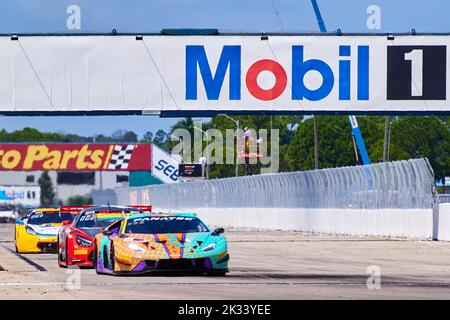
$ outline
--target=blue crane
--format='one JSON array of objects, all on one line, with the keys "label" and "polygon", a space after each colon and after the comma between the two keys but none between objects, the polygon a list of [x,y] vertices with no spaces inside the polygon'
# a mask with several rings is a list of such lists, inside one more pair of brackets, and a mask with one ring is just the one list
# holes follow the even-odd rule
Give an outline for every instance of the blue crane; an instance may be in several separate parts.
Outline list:
[{"label": "blue crane", "polygon": [[[358,124],[356,117],[352,115],[349,115],[349,120],[352,132],[352,136],[354,144],[356,143],[358,149],[361,156],[362,162],[364,164],[371,164],[371,162]],[[320,12],[317,2],[317,0],[311,0],[312,4],[316,17],[319,26],[320,32],[326,33],[327,32],[325,24]],[[356,157],[358,161],[358,154],[355,147]]]}]

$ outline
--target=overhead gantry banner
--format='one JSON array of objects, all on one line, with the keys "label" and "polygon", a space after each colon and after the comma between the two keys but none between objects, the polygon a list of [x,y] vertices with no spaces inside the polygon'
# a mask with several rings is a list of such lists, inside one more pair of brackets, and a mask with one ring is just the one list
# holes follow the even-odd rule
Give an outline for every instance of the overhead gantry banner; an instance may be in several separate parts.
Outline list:
[{"label": "overhead gantry banner", "polygon": [[350,36],[272,35],[166,36],[97,35],[73,36],[56,35],[52,36],[0,36],[0,113],[17,112],[130,112],[157,113],[167,111],[256,112],[292,112],[393,113],[411,112],[436,113],[450,111],[448,80],[447,48],[450,43],[450,35]]}]

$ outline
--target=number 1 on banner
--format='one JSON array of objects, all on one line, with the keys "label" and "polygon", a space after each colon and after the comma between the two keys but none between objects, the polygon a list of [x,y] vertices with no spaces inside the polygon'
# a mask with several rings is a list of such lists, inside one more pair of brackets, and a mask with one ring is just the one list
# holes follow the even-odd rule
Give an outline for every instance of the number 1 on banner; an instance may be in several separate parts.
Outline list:
[{"label": "number 1 on banner", "polygon": [[423,96],[423,49],[415,49],[405,54],[405,60],[411,61],[411,96]]}]

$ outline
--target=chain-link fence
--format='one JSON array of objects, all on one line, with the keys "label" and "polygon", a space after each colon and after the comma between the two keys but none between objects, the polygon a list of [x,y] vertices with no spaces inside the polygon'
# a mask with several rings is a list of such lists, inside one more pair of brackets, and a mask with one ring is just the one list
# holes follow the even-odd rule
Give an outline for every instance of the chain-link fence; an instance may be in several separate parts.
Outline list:
[{"label": "chain-link fence", "polygon": [[187,208],[243,208],[247,207],[260,208],[356,208],[367,209],[390,208],[431,208],[433,201],[433,193],[434,177],[431,167],[426,159],[414,159],[410,160],[382,163],[370,165],[285,173],[259,175],[194,182],[131,188],[118,188],[113,192],[93,194],[95,203],[144,204],[149,202],[155,207],[168,209]]}]

